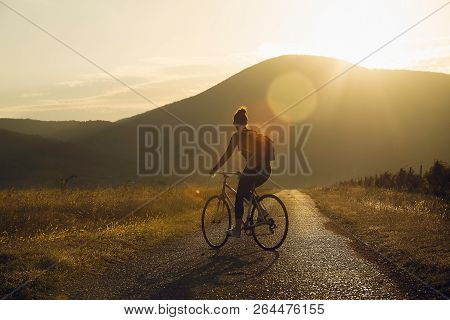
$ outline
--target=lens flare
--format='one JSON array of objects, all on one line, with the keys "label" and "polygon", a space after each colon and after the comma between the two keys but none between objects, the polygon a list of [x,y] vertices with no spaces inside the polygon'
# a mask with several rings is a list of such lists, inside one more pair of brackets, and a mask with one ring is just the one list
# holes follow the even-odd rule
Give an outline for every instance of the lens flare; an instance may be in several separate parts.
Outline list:
[{"label": "lens flare", "polygon": [[[316,88],[313,82],[301,73],[297,72],[289,72],[281,75],[274,79],[269,87],[266,97],[267,103],[274,114],[277,115],[283,112],[297,102],[315,90]],[[279,118],[287,122],[300,122],[304,121],[310,117],[317,107],[318,99],[317,94],[315,93],[297,105],[281,115]]]}]

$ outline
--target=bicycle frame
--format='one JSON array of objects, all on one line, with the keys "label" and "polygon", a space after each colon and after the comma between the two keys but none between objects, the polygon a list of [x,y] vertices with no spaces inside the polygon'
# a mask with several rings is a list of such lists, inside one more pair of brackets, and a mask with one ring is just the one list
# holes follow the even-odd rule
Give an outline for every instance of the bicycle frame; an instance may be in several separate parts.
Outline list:
[{"label": "bicycle frame", "polygon": [[[246,235],[252,236],[258,245],[265,250],[275,250],[280,247],[286,238],[289,224],[288,219],[288,213],[286,207],[280,198],[272,194],[266,194],[259,196],[253,185],[248,198],[243,200],[248,204],[248,208],[244,223],[242,227]],[[216,172],[224,176],[221,192],[217,195],[212,195],[206,202],[202,214],[202,233],[208,245],[214,249],[219,249],[225,244],[230,236],[235,236],[234,233],[225,232],[225,228],[231,228],[231,208],[235,209],[234,202],[229,194],[231,192],[237,194],[236,190],[228,184],[228,178],[233,175],[240,175],[240,172]],[[281,230],[282,233],[279,232],[275,233],[276,230]],[[283,229],[277,229],[281,225]],[[223,222],[226,224],[217,225]],[[263,228],[256,228],[261,225]],[[208,212],[213,214],[212,216]]]},{"label": "bicycle frame", "polygon": [[[263,224],[268,224],[266,217],[262,213],[261,215],[262,210],[265,210],[262,203],[259,201],[259,197],[257,193],[255,188],[252,188],[251,193],[250,201],[244,198],[244,202],[249,205],[248,208],[246,218],[244,222],[244,230],[247,230]],[[234,211],[235,207],[233,202],[226,191],[228,190],[237,195],[237,191],[227,183],[227,179],[232,175],[238,175],[241,173],[234,173],[220,172],[224,177],[221,194],[219,195],[220,199],[227,202],[227,203]],[[258,215],[261,221],[249,225],[249,221],[253,207],[252,204],[257,206]]]}]

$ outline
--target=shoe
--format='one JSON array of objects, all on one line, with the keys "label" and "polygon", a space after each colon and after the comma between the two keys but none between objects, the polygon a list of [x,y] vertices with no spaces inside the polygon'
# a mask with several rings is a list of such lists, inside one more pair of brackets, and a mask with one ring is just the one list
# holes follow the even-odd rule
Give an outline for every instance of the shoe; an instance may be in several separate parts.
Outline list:
[{"label": "shoe", "polygon": [[241,230],[239,229],[233,228],[228,230],[227,231],[227,235],[231,237],[233,237],[240,238],[241,234]]}]

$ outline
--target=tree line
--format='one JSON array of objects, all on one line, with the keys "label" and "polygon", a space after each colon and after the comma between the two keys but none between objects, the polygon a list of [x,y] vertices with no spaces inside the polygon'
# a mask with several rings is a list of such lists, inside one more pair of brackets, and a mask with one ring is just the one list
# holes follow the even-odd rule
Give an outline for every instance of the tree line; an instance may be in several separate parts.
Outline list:
[{"label": "tree line", "polygon": [[396,173],[392,173],[388,171],[374,176],[368,176],[363,178],[353,179],[341,182],[340,185],[350,186],[373,187],[384,188],[415,193],[423,193],[430,194],[450,200],[449,184],[450,178],[450,168],[445,162],[437,160],[424,174],[415,172],[413,168],[406,170],[402,168]]}]

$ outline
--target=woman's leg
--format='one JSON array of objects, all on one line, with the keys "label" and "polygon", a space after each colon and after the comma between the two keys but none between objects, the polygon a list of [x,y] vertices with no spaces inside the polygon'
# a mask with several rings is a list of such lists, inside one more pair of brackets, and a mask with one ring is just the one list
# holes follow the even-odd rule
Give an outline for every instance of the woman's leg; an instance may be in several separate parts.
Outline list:
[{"label": "woman's leg", "polygon": [[254,182],[254,188],[256,188],[262,185],[269,179],[271,172],[271,167],[269,166],[258,173],[258,175],[256,175],[253,184]]},{"label": "woman's leg", "polygon": [[260,173],[255,177],[254,182],[255,189],[261,186],[268,180],[269,180],[270,174],[271,173],[270,168]]},{"label": "woman's leg", "polygon": [[270,166],[269,169],[262,172],[256,172],[245,170],[242,174],[239,179],[236,196],[235,203],[235,234],[239,235],[243,224],[244,204],[244,199],[250,199],[252,189],[257,187],[261,185],[267,181],[270,175]]},{"label": "woman's leg", "polygon": [[234,212],[236,220],[236,225],[240,222],[242,221],[242,217],[244,214],[244,199],[249,197],[250,195],[251,186],[252,182],[252,177],[243,173],[239,179],[236,195],[236,199],[234,205]]},{"label": "woman's leg", "polygon": [[243,223],[242,219],[244,211],[244,199],[249,198],[251,189],[253,184],[254,177],[251,175],[249,175],[244,172],[240,177],[238,184],[235,202],[235,214],[236,228],[241,229]]},{"label": "woman's leg", "polygon": [[243,216],[244,210],[244,199],[250,199],[251,192],[253,188],[257,188],[263,184],[267,181],[270,175],[271,171],[270,166],[264,170],[255,172],[249,170],[245,170],[240,177],[238,184],[236,197],[235,204],[235,215],[236,221],[241,220]]}]

